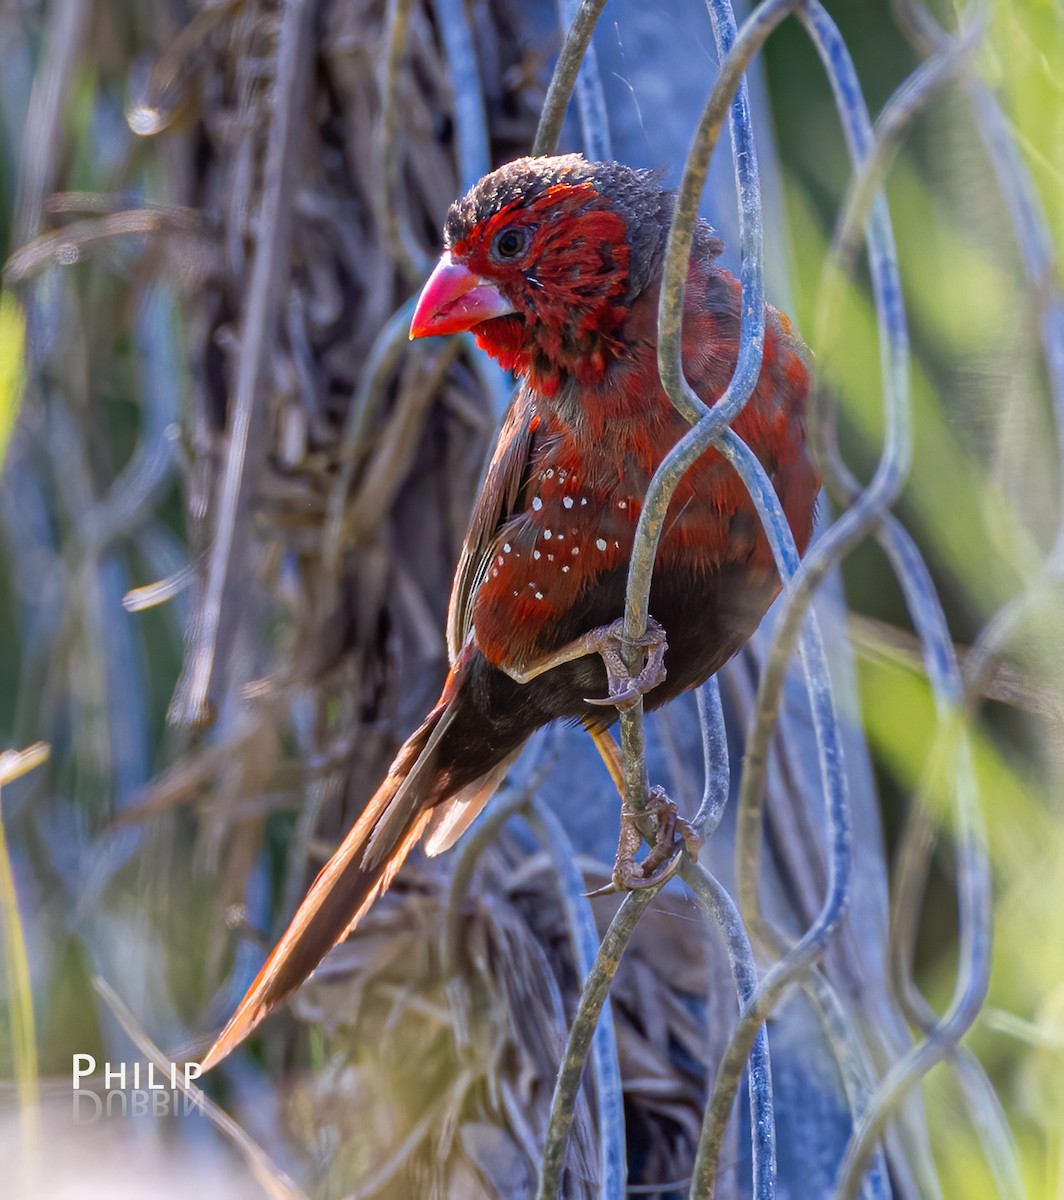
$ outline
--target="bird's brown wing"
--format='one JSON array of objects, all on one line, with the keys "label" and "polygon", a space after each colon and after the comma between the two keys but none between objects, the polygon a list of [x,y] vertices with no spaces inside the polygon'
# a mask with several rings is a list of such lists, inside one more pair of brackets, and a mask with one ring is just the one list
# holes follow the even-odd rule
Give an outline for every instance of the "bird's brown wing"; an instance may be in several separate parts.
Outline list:
[{"label": "bird's brown wing", "polygon": [[478,588],[492,559],[499,529],[515,511],[525,481],[533,443],[536,424],[534,399],[527,387],[522,386],[517,393],[503,422],[495,449],[477,498],[457,568],[450,598],[447,629],[448,652],[452,663],[456,660],[470,632],[474,599]]}]

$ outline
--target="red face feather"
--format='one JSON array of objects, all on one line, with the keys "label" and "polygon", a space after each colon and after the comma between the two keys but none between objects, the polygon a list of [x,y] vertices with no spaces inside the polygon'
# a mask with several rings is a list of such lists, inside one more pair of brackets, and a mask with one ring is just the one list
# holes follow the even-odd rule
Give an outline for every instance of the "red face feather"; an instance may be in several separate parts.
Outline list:
[{"label": "red face feather", "polygon": [[528,202],[516,200],[476,224],[450,248],[451,256],[504,296],[514,312],[476,323],[472,328],[479,345],[507,368],[527,378],[543,394],[554,394],[565,375],[589,384],[599,382],[609,362],[625,350],[619,335],[627,312],[629,250],[624,220],[589,181],[554,184]]}]

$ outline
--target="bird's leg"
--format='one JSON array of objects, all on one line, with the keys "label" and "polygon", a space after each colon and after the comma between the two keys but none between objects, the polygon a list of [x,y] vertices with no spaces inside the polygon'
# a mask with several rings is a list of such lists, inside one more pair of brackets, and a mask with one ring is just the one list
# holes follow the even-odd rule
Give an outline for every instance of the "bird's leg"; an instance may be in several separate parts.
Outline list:
[{"label": "bird's leg", "polygon": [[[609,731],[594,731],[591,736],[622,799],[620,833],[611,884],[592,895],[621,890],[634,890],[666,881],[679,868],[680,858],[674,855],[677,833],[691,858],[696,859],[704,841],[693,826],[679,815],[676,806],[659,786],[650,790],[647,806],[641,810],[634,810],[626,803],[622,761],[619,748]],[[654,822],[651,832],[653,839],[651,851],[641,863],[635,859],[649,824],[648,818]]]},{"label": "bird's leg", "polygon": [[[609,695],[602,698],[589,698],[584,702],[595,705],[627,708],[634,704],[638,698],[663,682],[666,672],[663,661],[667,646],[664,629],[652,618],[648,618],[646,633],[636,639],[625,638],[623,619],[592,630],[551,654],[524,668],[502,665],[502,669],[518,683],[524,684],[553,668],[592,654],[600,654],[606,669]],[[633,645],[646,650],[646,662],[641,671],[633,678],[625,666],[622,653],[625,648]]]},{"label": "bird's leg", "polygon": [[[640,697],[664,681],[666,674],[663,660],[667,647],[665,632],[660,624],[648,616],[646,632],[638,639],[624,638],[624,621],[620,620],[591,632],[588,637],[595,639],[594,646],[603,659],[607,674],[608,694],[605,698],[585,698],[585,702],[602,706],[612,705],[620,709],[631,707]],[[623,650],[632,644],[646,651],[646,662],[637,676],[631,677],[623,659]]]},{"label": "bird's leg", "polygon": [[609,730],[603,729],[593,729],[588,731],[591,738],[602,759],[622,801],[624,800],[626,789],[623,761],[620,748]]},{"label": "bird's leg", "polygon": [[[640,811],[633,810],[626,803],[622,804],[620,838],[612,878],[614,886],[619,890],[635,890],[664,882],[679,870],[680,856],[676,854],[678,835],[691,859],[697,859],[703,840],[692,824],[679,816],[676,805],[659,786],[650,789],[647,806]],[[655,819],[654,840],[650,852],[641,862],[634,861],[634,854],[643,838],[640,826],[648,816]]]}]

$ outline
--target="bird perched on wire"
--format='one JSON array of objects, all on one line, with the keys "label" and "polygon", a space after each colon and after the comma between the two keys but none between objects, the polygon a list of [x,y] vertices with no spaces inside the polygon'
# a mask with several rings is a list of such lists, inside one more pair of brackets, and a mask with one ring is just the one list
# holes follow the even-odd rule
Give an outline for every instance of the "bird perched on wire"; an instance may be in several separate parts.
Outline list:
[{"label": "bird perched on wire", "polygon": [[[452,666],[438,703],[402,747],[383,783],[323,870],[203,1065],[213,1065],[245,1037],[271,1008],[297,988],[383,891],[417,842],[434,854],[450,846],[481,811],[532,732],[558,717],[579,720],[601,741],[619,706],[642,694],[649,709],[708,679],[749,639],[781,585],[752,500],[736,473],[713,448],[699,458],[677,487],[660,540],[650,595],[651,624],[643,641],[646,663],[635,679],[626,678],[620,655],[620,622],[634,534],[649,479],[688,427],[664,393],[658,377],[656,330],[663,257],[675,199],[654,173],[570,156],[519,159],[489,174],[452,206],[445,224],[445,251],[424,287],[412,321],[410,337],[473,331],[478,345],[522,379],[476,501],[450,599],[448,637]],[[768,308],[760,382],[733,427],[758,456],[772,480],[800,551],[809,543],[819,481],[807,455],[804,421],[809,382],[805,353],[785,315]],[[723,246],[703,221],[696,229],[688,276],[682,334],[683,366],[689,385],[709,404],[720,396],[733,374],[740,339],[740,283],[715,261]]]}]

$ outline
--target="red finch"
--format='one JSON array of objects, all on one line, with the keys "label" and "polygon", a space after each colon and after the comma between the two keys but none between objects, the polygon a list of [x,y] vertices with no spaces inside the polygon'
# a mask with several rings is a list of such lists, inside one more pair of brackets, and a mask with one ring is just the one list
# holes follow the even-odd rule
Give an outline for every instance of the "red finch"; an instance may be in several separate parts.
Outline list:
[{"label": "red finch", "polygon": [[[411,326],[411,337],[472,331],[479,346],[522,378],[475,506],[453,586],[448,623],[451,669],[439,701],[402,747],[382,784],[315,883],[204,1063],[210,1067],[242,1040],[271,1008],[297,988],[382,893],[419,839],[431,855],[451,846],[484,807],[531,733],[556,718],[577,719],[600,735],[616,716],[614,704],[642,691],[649,709],[708,679],[750,638],[780,586],[768,543],[745,486],[716,450],[708,450],[689,470],[675,493],[660,543],[650,596],[649,661],[637,681],[623,680],[616,652],[632,540],[648,482],[662,459],[688,429],[660,387],[656,355],[656,326],[663,255],[675,198],[651,172],[566,156],[517,160],[486,176],[450,209],[445,226],[445,252],[422,291]],[[756,390],[733,427],[758,456],[773,482],[800,551],[808,544],[819,481],[806,453],[804,421],[809,379],[804,351],[785,315],[768,307],[762,371]],[[696,229],[688,277],[683,328],[683,363],[688,382],[707,403],[719,398],[733,373],[739,340],[741,295],[738,281],[715,262],[722,245],[704,221]]]}]

